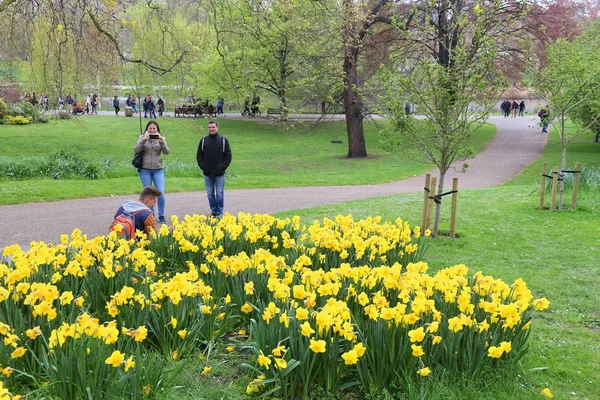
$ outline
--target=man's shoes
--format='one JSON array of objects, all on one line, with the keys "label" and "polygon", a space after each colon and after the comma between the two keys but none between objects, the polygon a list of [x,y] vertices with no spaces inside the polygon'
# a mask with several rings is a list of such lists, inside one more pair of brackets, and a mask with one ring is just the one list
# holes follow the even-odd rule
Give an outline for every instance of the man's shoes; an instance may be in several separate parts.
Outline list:
[{"label": "man's shoes", "polygon": [[166,221],[164,216],[159,216],[158,221],[160,223],[166,223]]}]

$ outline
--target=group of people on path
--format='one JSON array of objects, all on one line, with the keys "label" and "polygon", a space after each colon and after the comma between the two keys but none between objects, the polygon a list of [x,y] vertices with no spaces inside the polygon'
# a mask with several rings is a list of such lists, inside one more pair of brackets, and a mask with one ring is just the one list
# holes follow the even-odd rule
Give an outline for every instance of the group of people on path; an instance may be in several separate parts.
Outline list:
[{"label": "group of people on path", "polygon": [[505,117],[511,117],[516,118],[517,114],[522,117],[524,116],[525,108],[525,103],[523,99],[519,104],[516,100],[511,102],[508,100],[504,100],[501,104],[502,115]]},{"label": "group of people on path", "polygon": [[[146,126],[145,132],[140,135],[133,149],[136,154],[143,153],[141,166],[138,171],[143,188],[138,201],[125,201],[117,211],[114,217],[115,221],[124,214],[132,216],[136,230],[140,230],[148,234],[156,225],[154,214],[155,205],[158,204],[158,223],[166,223],[165,214],[166,199],[165,194],[165,177],[162,156],[169,154],[170,150],[156,120],[150,120]],[[219,125],[218,121],[210,120],[207,125],[208,135],[204,136],[199,142],[196,154],[196,161],[203,173],[208,200],[212,218],[221,218],[224,212],[224,199],[225,173],[232,160],[232,154],[229,142],[227,138],[219,134]]]}]

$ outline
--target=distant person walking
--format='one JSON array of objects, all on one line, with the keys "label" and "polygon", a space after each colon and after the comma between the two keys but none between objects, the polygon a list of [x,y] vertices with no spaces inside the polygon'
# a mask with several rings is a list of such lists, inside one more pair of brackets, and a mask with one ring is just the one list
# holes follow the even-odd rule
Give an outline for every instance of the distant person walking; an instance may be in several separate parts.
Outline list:
[{"label": "distant person walking", "polygon": [[512,117],[515,118],[517,117],[517,113],[519,108],[519,104],[515,101],[512,102],[511,109],[512,113]]},{"label": "distant person walking", "polygon": [[540,118],[540,123],[542,127],[542,133],[547,133],[548,131],[547,129],[550,123],[550,114],[547,108],[541,108],[538,114]]},{"label": "distant person walking", "polygon": [[117,116],[120,110],[120,104],[117,96],[114,96],[113,101],[113,105],[115,112],[115,113]]},{"label": "distant person walking", "polygon": [[524,116],[525,104],[524,100],[522,100],[519,104],[519,116],[523,117]]},{"label": "distant person walking", "polygon": [[205,186],[212,217],[220,218],[223,214],[224,210],[224,200],[225,172],[232,160],[232,153],[227,138],[219,134],[219,125],[217,121],[212,120],[208,122],[208,128],[209,134],[201,139],[197,151],[197,162],[199,167],[203,171]]},{"label": "distant person walking", "polygon": [[161,154],[169,155],[169,149],[165,137],[161,134],[158,123],[154,120],[150,120],[147,125],[144,133],[139,137],[134,149],[135,154],[144,151],[142,168],[138,170],[143,187],[154,185],[162,194],[158,198],[158,221],[162,223],[166,223],[165,216],[165,179]]}]

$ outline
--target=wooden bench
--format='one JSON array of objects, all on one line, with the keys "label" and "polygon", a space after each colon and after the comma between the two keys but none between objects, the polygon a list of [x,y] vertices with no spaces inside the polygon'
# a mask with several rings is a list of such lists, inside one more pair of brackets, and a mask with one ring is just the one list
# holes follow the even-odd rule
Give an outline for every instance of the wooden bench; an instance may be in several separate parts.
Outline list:
[{"label": "wooden bench", "polygon": [[190,105],[182,105],[184,106],[177,107],[174,109],[174,113],[175,117],[182,116],[184,115],[191,116],[193,115],[195,117],[202,116],[203,112],[201,107]]},{"label": "wooden bench", "polygon": [[268,108],[267,111],[267,116],[272,115],[278,115],[282,114],[282,109],[280,108]]}]

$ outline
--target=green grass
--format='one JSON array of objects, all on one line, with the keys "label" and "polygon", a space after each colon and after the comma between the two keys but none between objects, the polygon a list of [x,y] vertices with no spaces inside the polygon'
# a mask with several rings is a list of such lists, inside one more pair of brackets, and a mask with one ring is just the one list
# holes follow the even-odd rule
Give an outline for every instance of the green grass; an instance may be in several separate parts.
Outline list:
[{"label": "green grass", "polygon": [[[285,131],[270,123],[260,123],[222,118],[220,132],[229,138],[232,147],[233,161],[228,172],[228,188],[258,188],[315,185],[353,185],[388,182],[423,173],[431,166],[409,161],[402,155],[386,153],[378,147],[380,125],[366,124],[366,140],[369,159],[346,159],[347,139],[344,122],[325,122],[316,128],[300,125]],[[68,180],[36,179],[17,181],[0,178],[0,204],[5,204],[137,193],[140,184],[137,172],[131,164],[133,150],[139,131],[139,120],[135,118],[117,118],[106,116],[85,116],[77,119],[25,126],[1,126],[0,136],[3,146],[3,160],[18,160],[48,156],[62,150],[73,153],[99,166],[103,173],[99,180],[72,179]],[[160,120],[161,131],[166,137],[171,150],[170,154],[163,157],[167,170],[167,192],[199,190],[203,185],[195,159],[198,140],[206,134],[206,119],[166,118]],[[472,136],[471,148],[480,152],[495,134],[495,126],[487,125]],[[331,144],[332,140],[342,141],[342,144]]]}]

